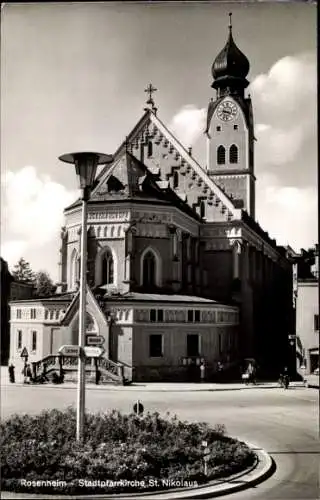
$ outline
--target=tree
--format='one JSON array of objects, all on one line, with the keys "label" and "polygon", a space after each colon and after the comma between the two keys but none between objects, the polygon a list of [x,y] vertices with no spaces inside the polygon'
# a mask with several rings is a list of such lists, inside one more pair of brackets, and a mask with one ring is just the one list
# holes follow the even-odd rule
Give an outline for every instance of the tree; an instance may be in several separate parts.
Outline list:
[{"label": "tree", "polygon": [[55,292],[57,287],[54,284],[48,273],[45,271],[40,271],[36,273],[35,278],[35,295],[39,297],[45,297],[53,295]]},{"label": "tree", "polygon": [[25,259],[24,258],[20,258],[18,262],[14,267],[12,274],[15,280],[26,283],[30,284],[34,284],[35,280],[35,275],[30,266],[29,262],[25,261]]}]

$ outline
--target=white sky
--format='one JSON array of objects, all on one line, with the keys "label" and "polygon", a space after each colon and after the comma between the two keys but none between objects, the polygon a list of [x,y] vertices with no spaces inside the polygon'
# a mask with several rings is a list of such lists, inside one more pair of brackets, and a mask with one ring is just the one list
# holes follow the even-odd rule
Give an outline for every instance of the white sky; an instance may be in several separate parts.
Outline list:
[{"label": "white sky", "polygon": [[205,139],[202,133],[204,116],[209,99],[216,95],[212,88],[211,66],[215,57],[224,45],[227,37],[228,11],[233,11],[234,39],[250,61],[249,88],[253,101],[256,139],[255,170],[257,178],[257,220],[281,244],[289,244],[297,250],[313,245],[317,239],[316,136],[316,5],[293,3],[160,3],[155,5],[109,2],[94,4],[10,4],[2,6],[1,83],[1,160],[2,168],[1,255],[13,266],[21,256],[30,261],[33,270],[46,269],[54,279],[58,279],[59,239],[63,208],[76,198],[77,181],[73,168],[58,161],[57,157],[66,152],[84,150],[113,153],[142,115],[146,96],[144,89],[150,81],[159,89],[155,96],[159,117],[188,146],[192,144],[200,162],[204,162]]}]

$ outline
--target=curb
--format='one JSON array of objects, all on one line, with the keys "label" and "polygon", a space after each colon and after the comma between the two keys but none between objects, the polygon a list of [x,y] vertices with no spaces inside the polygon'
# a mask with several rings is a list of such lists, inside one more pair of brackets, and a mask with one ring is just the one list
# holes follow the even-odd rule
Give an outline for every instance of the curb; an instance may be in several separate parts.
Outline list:
[{"label": "curb", "polygon": [[[265,390],[270,389],[276,389],[280,387],[277,383],[272,384],[242,385],[237,386],[232,384],[222,384],[214,387],[208,383],[207,388],[204,384],[197,388],[189,387],[153,387],[149,385],[143,385],[139,386],[133,385],[129,386],[97,385],[86,385],[86,390],[91,391],[124,392],[180,392],[206,392],[229,391],[252,390],[263,389]],[[44,388],[65,390],[70,389],[77,390],[77,384],[69,385],[64,384],[60,385],[48,384],[39,385],[18,383],[12,384],[0,383],[1,388],[14,387],[22,387],[26,388],[33,387],[37,387],[40,391]],[[291,388],[302,388],[302,385],[291,385]]]},{"label": "curb", "polygon": [[276,471],[276,465],[272,457],[264,450],[251,443],[245,443],[255,452],[257,459],[255,464],[246,470],[223,479],[218,479],[210,482],[205,485],[193,488],[178,489],[147,492],[143,493],[118,494],[72,495],[52,495],[25,493],[20,493],[2,491],[1,494],[2,499],[9,500],[32,500],[44,499],[65,500],[132,500],[136,499],[149,500],[168,500],[201,499],[217,497],[237,492],[257,485],[269,478]]}]

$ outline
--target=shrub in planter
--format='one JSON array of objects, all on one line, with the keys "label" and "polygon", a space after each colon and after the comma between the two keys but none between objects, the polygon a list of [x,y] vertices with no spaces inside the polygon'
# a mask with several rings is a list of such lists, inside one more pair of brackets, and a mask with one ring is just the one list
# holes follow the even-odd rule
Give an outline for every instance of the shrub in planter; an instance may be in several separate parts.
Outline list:
[{"label": "shrub in planter", "polygon": [[[2,490],[30,491],[40,493],[52,493],[52,488],[45,485],[28,488],[19,479],[36,480],[53,480],[66,481],[59,493],[72,494],[126,492],[149,489],[151,480],[158,480],[160,486],[166,487],[162,480],[196,481],[199,483],[244,469],[254,463],[255,457],[245,444],[228,437],[223,426],[210,427],[204,423],[190,423],[181,421],[167,414],[166,418],[162,418],[158,413],[147,414],[142,418],[132,415],[125,415],[115,411],[103,414],[87,414],[85,420],[85,439],[83,443],[75,442],[76,426],[76,415],[73,408],[63,412],[56,410],[43,412],[38,416],[16,415],[1,423],[1,431],[0,444],[3,456],[1,471]],[[106,478],[116,481],[141,481],[132,487],[117,485],[97,488],[92,482],[97,481],[104,482]],[[200,444],[203,440],[207,441],[210,452],[207,478],[203,475],[203,451]],[[79,486],[79,481],[82,477],[91,483],[85,489]]]}]

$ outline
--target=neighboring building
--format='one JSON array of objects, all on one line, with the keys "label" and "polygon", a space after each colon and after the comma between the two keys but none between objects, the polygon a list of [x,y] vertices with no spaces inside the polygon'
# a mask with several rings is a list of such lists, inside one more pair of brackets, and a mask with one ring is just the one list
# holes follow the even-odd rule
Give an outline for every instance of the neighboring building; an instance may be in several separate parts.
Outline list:
[{"label": "neighboring building", "polygon": [[9,357],[10,331],[10,315],[9,300],[17,300],[31,298],[33,294],[34,288],[32,285],[26,283],[15,281],[9,270],[7,262],[1,257],[1,365],[7,365]]},{"label": "neighboring building", "polygon": [[8,362],[9,353],[10,331],[9,318],[10,312],[9,308],[10,292],[10,288],[13,278],[9,270],[7,262],[1,257],[1,269],[0,267],[1,275],[1,365],[6,365]]},{"label": "neighboring building", "polygon": [[[205,359],[207,377],[213,376],[219,360],[227,368],[248,357],[257,359],[261,376],[278,375],[284,364],[288,364],[288,336],[293,333],[292,294],[292,267],[284,248],[277,245],[255,220],[255,192],[253,111],[250,96],[245,96],[249,63],[234,43],[230,26],[227,43],[214,62],[212,69],[216,97],[209,102],[206,131],[208,156],[206,166],[202,167],[171,133],[158,117],[152,96],[154,89],[149,85],[150,96],[144,114],[114,155],[114,162],[99,173],[88,203],[88,313],[95,332],[105,337],[105,357],[124,366],[127,377],[136,380],[175,380],[193,377],[191,367]],[[61,234],[60,288],[67,294],[57,296],[62,308],[68,307],[60,322],[51,327],[45,317],[49,301],[12,302],[11,336],[15,339],[20,335],[30,349],[36,326],[40,340],[33,359],[52,353],[58,346],[48,339],[56,335],[64,344],[77,342],[78,295],[81,204],[79,200],[65,209],[65,225]],[[11,356],[20,357],[16,341],[12,345]],[[39,308],[36,319],[30,316],[34,308]],[[20,319],[15,313],[21,309]]]},{"label": "neighboring building", "polygon": [[315,248],[308,251],[302,250],[300,255],[297,256],[295,264],[296,272],[296,283],[294,287],[296,290],[296,334],[297,338],[296,345],[298,371],[303,363],[306,367],[306,374],[312,373],[319,365],[319,284],[318,280],[319,272],[319,249],[317,245]]}]

